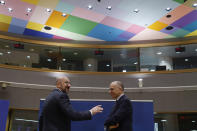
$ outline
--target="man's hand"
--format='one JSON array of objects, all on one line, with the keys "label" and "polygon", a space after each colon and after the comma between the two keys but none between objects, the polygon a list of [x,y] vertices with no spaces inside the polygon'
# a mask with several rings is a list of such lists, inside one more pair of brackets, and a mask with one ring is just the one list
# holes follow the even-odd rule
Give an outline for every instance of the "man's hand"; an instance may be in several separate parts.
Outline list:
[{"label": "man's hand", "polygon": [[94,115],[98,113],[101,113],[103,111],[103,107],[102,109],[101,105],[98,105],[96,106],[91,109],[90,110],[91,114]]},{"label": "man's hand", "polygon": [[119,123],[115,124],[117,125],[113,125],[109,126],[109,130],[111,130],[119,127]]}]

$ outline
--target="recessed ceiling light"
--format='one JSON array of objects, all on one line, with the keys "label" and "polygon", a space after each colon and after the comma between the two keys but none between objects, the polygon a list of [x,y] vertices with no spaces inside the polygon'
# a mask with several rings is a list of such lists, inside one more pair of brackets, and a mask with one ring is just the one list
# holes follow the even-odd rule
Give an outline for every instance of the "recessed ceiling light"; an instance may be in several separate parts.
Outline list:
[{"label": "recessed ceiling light", "polygon": [[49,62],[53,61],[49,58],[49,59],[46,60]]},{"label": "recessed ceiling light", "polygon": [[47,51],[50,53],[53,53],[53,51],[51,50]]},{"label": "recessed ceiling light", "polygon": [[197,53],[197,48],[195,50]]},{"label": "recessed ceiling light", "polygon": [[32,12],[32,9],[31,8],[27,8],[27,12]]},{"label": "recessed ceiling light", "polygon": [[122,72],[127,72],[127,70],[122,70]]},{"label": "recessed ceiling light", "polygon": [[88,5],[88,9],[92,9],[93,8],[92,5]]},{"label": "recessed ceiling light", "polygon": [[30,59],[30,56],[27,56],[28,59]]},{"label": "recessed ceiling light", "polygon": [[173,8],[168,7],[164,10],[169,11]]},{"label": "recessed ceiling light", "polygon": [[62,13],[62,15],[64,18],[67,14],[66,13]]},{"label": "recessed ceiling light", "polygon": [[12,8],[8,8],[8,11],[11,12],[14,10]]},{"label": "recessed ceiling light", "polygon": [[0,52],[0,56],[2,56],[4,54]]},{"label": "recessed ceiling light", "polygon": [[164,119],[162,120],[161,121],[161,122],[165,122],[168,121]]},{"label": "recessed ceiling light", "polygon": [[160,55],[162,54],[162,52],[158,52],[155,54]]},{"label": "recessed ceiling light", "polygon": [[45,26],[44,29],[47,30],[51,30],[52,28],[48,26]]},{"label": "recessed ceiling light", "polygon": [[64,59],[63,57],[62,61],[66,61],[65,57]]},{"label": "recessed ceiling light", "polygon": [[93,64],[88,64],[88,67],[91,67],[92,65]]},{"label": "recessed ceiling light", "polygon": [[167,18],[170,18],[172,16],[170,15],[166,15]]},{"label": "recessed ceiling light", "polygon": [[6,53],[11,54],[11,52],[9,51]]},{"label": "recessed ceiling light", "polygon": [[134,63],[135,65],[139,63],[137,62]]},{"label": "recessed ceiling light", "polygon": [[137,13],[139,12],[139,9],[134,9],[134,12]]},{"label": "recessed ceiling light", "polygon": [[111,10],[112,8],[113,7],[109,6],[105,9]]},{"label": "recessed ceiling light", "polygon": [[5,1],[1,0],[0,3],[1,5],[5,5]]},{"label": "recessed ceiling light", "polygon": [[197,3],[195,3],[194,2],[193,7],[197,7]]},{"label": "recessed ceiling light", "polygon": [[156,70],[154,69],[150,69],[151,72],[154,72]]},{"label": "recessed ceiling light", "polygon": [[143,79],[141,78],[139,78],[138,81],[143,81]]},{"label": "recessed ceiling light", "polygon": [[105,66],[109,67],[111,65],[108,64]]},{"label": "recessed ceiling light", "polygon": [[186,59],[185,59],[186,62],[190,60]]},{"label": "recessed ceiling light", "polygon": [[29,50],[33,52],[35,50],[32,48]]},{"label": "recessed ceiling light", "polygon": [[78,53],[76,52],[72,53],[75,55],[78,55]]},{"label": "recessed ceiling light", "polygon": [[173,26],[170,26],[166,27],[166,30],[172,30],[173,28]]},{"label": "recessed ceiling light", "polygon": [[51,12],[51,9],[47,8],[46,10],[47,12]]},{"label": "recessed ceiling light", "polygon": [[195,123],[197,121],[192,121],[192,123]]}]

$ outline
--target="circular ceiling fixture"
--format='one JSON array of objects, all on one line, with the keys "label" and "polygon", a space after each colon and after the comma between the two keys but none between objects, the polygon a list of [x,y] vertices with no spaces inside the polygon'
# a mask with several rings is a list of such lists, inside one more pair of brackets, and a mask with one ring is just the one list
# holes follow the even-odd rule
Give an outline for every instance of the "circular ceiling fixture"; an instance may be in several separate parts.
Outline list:
[{"label": "circular ceiling fixture", "polygon": [[168,18],[169,18],[172,16],[170,15],[165,16]]},{"label": "circular ceiling fixture", "polygon": [[52,28],[48,26],[45,26],[44,29],[47,30],[51,30]]},{"label": "circular ceiling fixture", "polygon": [[172,30],[174,28],[172,26],[168,26],[167,28],[166,26],[166,30]]}]

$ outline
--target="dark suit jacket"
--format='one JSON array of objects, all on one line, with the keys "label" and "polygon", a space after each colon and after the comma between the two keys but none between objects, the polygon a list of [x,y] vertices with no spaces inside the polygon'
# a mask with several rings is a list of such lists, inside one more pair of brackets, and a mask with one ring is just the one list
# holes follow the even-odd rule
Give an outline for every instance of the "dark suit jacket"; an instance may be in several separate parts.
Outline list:
[{"label": "dark suit jacket", "polygon": [[67,94],[63,92],[58,89],[54,89],[47,97],[44,103],[43,109],[40,116],[39,121],[39,131],[71,131],[71,120],[77,121],[84,120],[88,120],[92,118],[90,111],[79,112],[74,110],[71,105],[70,102],[69,98]]},{"label": "dark suit jacket", "polygon": [[110,114],[106,120],[104,126],[108,128],[106,129],[109,131],[109,126],[114,125],[119,124],[119,127],[112,130],[110,131],[132,131],[132,105],[130,100],[124,95],[116,102],[116,103]]}]

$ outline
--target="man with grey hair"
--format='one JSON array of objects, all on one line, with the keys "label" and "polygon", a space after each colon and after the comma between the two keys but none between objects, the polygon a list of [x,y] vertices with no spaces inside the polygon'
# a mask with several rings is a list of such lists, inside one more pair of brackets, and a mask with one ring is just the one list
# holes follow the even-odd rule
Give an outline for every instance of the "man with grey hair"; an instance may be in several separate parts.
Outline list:
[{"label": "man with grey hair", "polygon": [[71,105],[70,100],[68,96],[69,90],[71,86],[71,83],[68,77],[60,77],[62,78],[57,78],[56,83],[56,89],[53,90],[47,97],[44,103],[43,109],[40,116],[39,121],[39,131],[71,131],[71,121],[75,121],[88,120],[92,119],[92,116],[103,111],[103,109],[100,104],[87,111],[79,112],[73,109]]},{"label": "man with grey hair", "polygon": [[112,97],[112,98],[116,100],[116,103],[111,112],[106,120],[104,124],[106,130],[109,131],[132,131],[132,105],[130,100],[124,93],[124,86],[122,82],[120,81],[112,81],[109,87],[109,92]]}]

